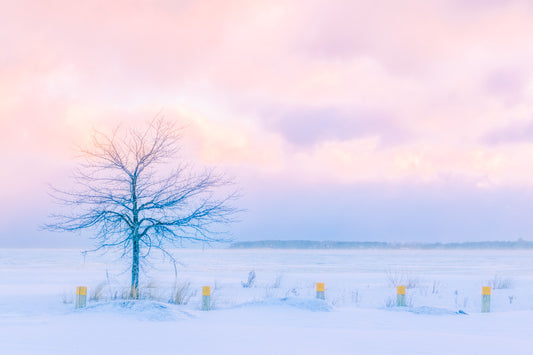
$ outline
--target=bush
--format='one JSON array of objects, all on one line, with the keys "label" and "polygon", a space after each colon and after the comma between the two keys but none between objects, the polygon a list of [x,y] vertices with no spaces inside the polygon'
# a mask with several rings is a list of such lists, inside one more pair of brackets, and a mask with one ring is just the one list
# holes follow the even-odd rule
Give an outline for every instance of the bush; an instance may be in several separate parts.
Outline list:
[{"label": "bush", "polygon": [[505,278],[501,276],[497,275],[496,274],[493,278],[487,281],[488,286],[489,286],[493,289],[509,289],[513,287],[513,280],[510,278]]},{"label": "bush", "polygon": [[246,282],[242,281],[241,282],[242,287],[247,288],[248,288],[252,287],[255,281],[256,276],[255,271],[250,271],[248,275],[248,279]]},{"label": "bush", "polygon": [[91,289],[91,292],[89,298],[90,301],[99,301],[103,299],[104,297],[104,289],[107,285],[108,284],[107,281],[103,281],[105,282],[100,282],[97,286]]},{"label": "bush", "polygon": [[180,283],[176,283],[176,285],[175,285],[171,302],[172,303],[180,305],[184,305],[188,304],[188,303],[192,297],[196,295],[196,291],[192,291],[190,286],[190,282],[184,282]]},{"label": "bush", "polygon": [[387,269],[386,275],[388,282],[391,287],[404,286],[408,289],[414,288],[419,285],[419,278],[415,277],[409,272],[405,270],[399,270]]}]

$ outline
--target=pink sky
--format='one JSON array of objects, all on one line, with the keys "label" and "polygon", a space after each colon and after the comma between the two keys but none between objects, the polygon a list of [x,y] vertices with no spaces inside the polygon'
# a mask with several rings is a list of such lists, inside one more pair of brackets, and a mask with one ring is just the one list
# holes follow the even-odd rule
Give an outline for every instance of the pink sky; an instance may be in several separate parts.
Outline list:
[{"label": "pink sky", "polygon": [[[0,147],[4,154],[0,191],[8,217],[0,222],[11,226],[24,215],[28,201],[41,213],[47,209],[45,183],[63,179],[73,157],[73,144],[85,141],[92,126],[105,130],[120,122],[147,120],[162,109],[166,117],[188,124],[187,143],[197,159],[232,171],[250,193],[245,203],[266,209],[254,191],[260,188],[252,182],[260,181],[274,189],[291,189],[292,183],[310,193],[319,187],[335,191],[350,190],[362,186],[416,186],[429,191],[447,186],[464,187],[471,194],[494,194],[503,191],[530,191],[533,179],[533,6],[528,1],[496,0],[338,1],[229,1],[19,1],[0,4],[0,49]],[[530,225],[518,219],[525,231]]]}]

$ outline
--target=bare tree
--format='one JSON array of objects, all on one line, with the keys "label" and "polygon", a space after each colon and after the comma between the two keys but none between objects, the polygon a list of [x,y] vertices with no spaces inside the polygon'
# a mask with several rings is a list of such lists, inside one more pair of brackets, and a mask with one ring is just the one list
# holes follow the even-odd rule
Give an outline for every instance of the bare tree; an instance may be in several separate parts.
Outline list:
[{"label": "bare tree", "polygon": [[67,212],[53,215],[45,228],[58,231],[94,230],[97,249],[118,247],[123,249],[123,256],[131,255],[131,297],[136,300],[138,296],[140,259],[149,256],[153,248],[159,250],[174,260],[168,249],[185,239],[204,242],[216,242],[223,241],[224,226],[233,221],[238,210],[231,204],[237,194],[227,189],[233,185],[232,181],[210,169],[196,171],[189,165],[180,162],[172,169],[167,168],[179,151],[180,130],[172,123],[157,116],[144,130],[117,128],[111,135],[95,131],[92,136],[93,146],[89,149],[81,149],[82,160],[73,175],[74,188],[65,190],[51,187],[51,196],[60,204],[68,208]]}]

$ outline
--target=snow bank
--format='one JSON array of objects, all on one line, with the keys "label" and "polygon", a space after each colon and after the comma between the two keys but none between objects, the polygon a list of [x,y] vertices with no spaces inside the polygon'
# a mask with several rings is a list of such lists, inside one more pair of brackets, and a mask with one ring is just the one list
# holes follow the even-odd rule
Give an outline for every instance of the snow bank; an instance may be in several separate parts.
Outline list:
[{"label": "snow bank", "polygon": [[96,314],[115,315],[134,318],[138,320],[161,321],[172,321],[188,319],[192,317],[189,313],[178,309],[174,305],[158,302],[146,300],[121,300],[123,301],[99,302],[89,304],[86,308],[76,310],[73,312],[80,314]]},{"label": "snow bank", "polygon": [[261,301],[249,302],[236,307],[280,307],[282,308],[286,307],[315,312],[327,312],[332,311],[333,307],[325,301],[318,299],[307,298],[285,297],[287,298],[275,299],[268,299]]},{"label": "snow bank", "polygon": [[466,313],[462,311],[455,311],[443,308],[426,306],[422,306],[420,307],[401,307],[387,308],[391,310],[398,312],[406,312],[423,315],[466,315]]}]

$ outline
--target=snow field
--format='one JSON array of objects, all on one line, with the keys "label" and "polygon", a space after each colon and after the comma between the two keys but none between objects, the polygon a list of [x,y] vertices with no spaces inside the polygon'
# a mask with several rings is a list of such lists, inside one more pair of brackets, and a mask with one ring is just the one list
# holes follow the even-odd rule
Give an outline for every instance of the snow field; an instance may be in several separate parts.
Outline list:
[{"label": "snow field", "polygon": [[[186,304],[168,303],[175,299],[176,290],[173,267],[163,260],[158,260],[142,274],[142,301],[122,300],[128,284],[127,260],[118,261],[114,255],[89,255],[84,258],[77,250],[4,250],[0,251],[0,354],[90,354],[140,353],[163,354],[188,353],[275,354],[350,354],[357,353],[380,354],[521,353],[528,354],[533,345],[533,330],[529,325],[533,312],[533,251],[445,251],[251,250],[176,250],[174,254],[180,262],[178,266],[178,284],[187,286],[182,291]],[[506,288],[492,290],[492,313],[481,314],[481,287],[489,282]],[[75,287],[88,286],[88,308],[74,310]],[[211,286],[214,311],[201,312],[201,286]],[[394,307],[396,296],[395,286],[400,283],[406,284],[409,308]],[[325,282],[326,302],[315,299],[315,282]],[[257,276],[251,287],[242,287],[252,269]],[[460,309],[469,315],[456,314]]]}]

